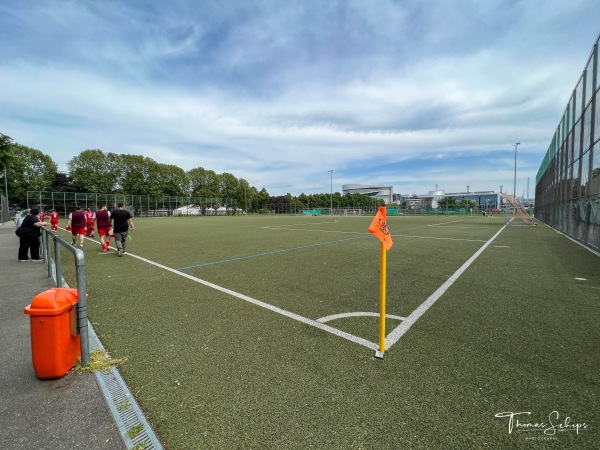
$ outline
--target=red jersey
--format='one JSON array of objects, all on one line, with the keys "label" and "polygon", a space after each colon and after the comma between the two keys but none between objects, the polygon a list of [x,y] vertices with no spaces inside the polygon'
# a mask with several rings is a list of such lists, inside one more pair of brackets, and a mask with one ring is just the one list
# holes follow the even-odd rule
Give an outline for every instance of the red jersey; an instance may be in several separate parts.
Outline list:
[{"label": "red jersey", "polygon": [[51,212],[49,215],[51,224],[55,224],[58,223],[59,219],[59,214],[56,212]]},{"label": "red jersey", "polygon": [[40,221],[44,221],[45,218],[45,214],[42,212],[41,211],[38,215],[38,216],[40,220]]},{"label": "red jersey", "polygon": [[96,222],[99,229],[102,228],[111,228],[110,212],[107,210],[102,209],[96,212]]},{"label": "red jersey", "polygon": [[94,221],[95,217],[95,213],[92,211],[87,211],[84,213],[86,218],[87,223],[90,223]]},{"label": "red jersey", "polygon": [[86,222],[86,217],[84,213],[80,211],[74,211],[70,216],[72,223],[71,222],[72,228],[85,228]]}]

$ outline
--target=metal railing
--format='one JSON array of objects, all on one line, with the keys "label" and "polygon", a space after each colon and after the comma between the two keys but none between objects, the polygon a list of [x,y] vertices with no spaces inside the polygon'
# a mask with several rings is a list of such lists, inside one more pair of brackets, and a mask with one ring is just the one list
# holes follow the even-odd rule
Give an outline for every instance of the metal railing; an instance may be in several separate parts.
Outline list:
[{"label": "metal railing", "polygon": [[[74,256],[78,300],[77,305],[77,316],[78,330],[81,340],[81,364],[85,366],[89,365],[90,360],[89,339],[87,304],[86,280],[84,252],[69,243],[56,234],[41,227],[42,237],[41,254],[47,266],[48,276],[53,278],[57,288],[62,288],[64,284],[62,274],[61,253],[61,247],[63,247]],[[53,254],[51,251],[52,246]]]}]

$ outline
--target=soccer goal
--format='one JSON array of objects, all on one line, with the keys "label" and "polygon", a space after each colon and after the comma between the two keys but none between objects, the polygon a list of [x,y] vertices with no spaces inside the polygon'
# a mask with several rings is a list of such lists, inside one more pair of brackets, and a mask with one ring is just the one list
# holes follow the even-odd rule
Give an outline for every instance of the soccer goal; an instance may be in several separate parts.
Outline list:
[{"label": "soccer goal", "polygon": [[535,226],[536,224],[531,216],[525,209],[517,199],[509,199],[510,208],[513,212],[513,217],[510,223],[513,226]]}]

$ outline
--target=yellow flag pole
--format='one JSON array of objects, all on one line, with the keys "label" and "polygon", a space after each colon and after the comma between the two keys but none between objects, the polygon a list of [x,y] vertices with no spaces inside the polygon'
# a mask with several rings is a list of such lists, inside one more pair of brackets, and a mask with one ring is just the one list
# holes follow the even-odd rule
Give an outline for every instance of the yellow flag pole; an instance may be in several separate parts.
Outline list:
[{"label": "yellow flag pole", "polygon": [[385,331],[386,309],[386,256],[387,252],[384,244],[382,241],[380,244],[380,316],[379,339],[379,350],[375,354],[376,357],[382,359],[385,349]]}]

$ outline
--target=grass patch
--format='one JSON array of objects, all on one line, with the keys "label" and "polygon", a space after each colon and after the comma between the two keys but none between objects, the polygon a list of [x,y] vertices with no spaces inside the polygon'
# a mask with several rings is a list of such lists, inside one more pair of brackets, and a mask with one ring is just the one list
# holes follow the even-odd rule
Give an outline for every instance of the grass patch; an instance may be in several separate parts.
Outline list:
[{"label": "grass patch", "polygon": [[[85,248],[89,315],[104,346],[116,357],[129,356],[120,371],[166,448],[530,448],[540,443],[546,448],[593,448],[600,439],[598,400],[600,340],[596,325],[600,322],[600,259],[545,226],[507,228],[393,347],[387,349],[384,360],[376,360],[370,349],[135,258],[104,254],[89,241]],[[274,217],[218,217],[210,218],[137,219],[135,236],[127,251],[311,320],[346,312],[377,312],[379,295],[379,242],[366,231],[372,218]],[[458,217],[392,217],[388,224],[395,243],[388,255],[388,313],[407,317],[504,225],[504,218]],[[562,432],[552,441],[527,441],[531,433],[508,433],[507,421],[494,416],[503,411],[531,411],[531,422],[547,421],[548,414],[555,410],[572,422],[587,422],[592,427],[577,433]],[[375,343],[379,324],[374,316],[355,316],[332,320],[328,325]],[[67,261],[62,263],[69,284],[74,285],[74,275]],[[399,321],[388,320],[386,329],[389,334]]]}]

